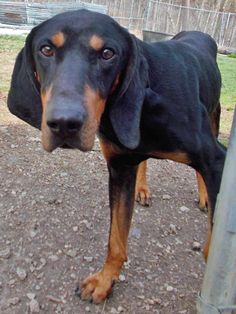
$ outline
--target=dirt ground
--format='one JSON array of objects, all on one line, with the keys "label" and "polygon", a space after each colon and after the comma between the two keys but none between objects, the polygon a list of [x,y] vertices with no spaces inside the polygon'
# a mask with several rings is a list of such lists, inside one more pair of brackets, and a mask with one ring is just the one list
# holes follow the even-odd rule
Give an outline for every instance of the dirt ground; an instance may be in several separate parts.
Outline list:
[{"label": "dirt ground", "polygon": [[[196,313],[196,299],[201,287],[205,265],[201,252],[206,234],[207,216],[197,208],[197,195],[195,175],[194,171],[186,166],[167,161],[149,160],[149,181],[153,196],[152,207],[142,207],[136,203],[129,241],[129,260],[126,264],[110,298],[102,304],[96,305],[81,301],[74,293],[77,281],[100,268],[105,258],[109,226],[108,188],[107,183],[108,177],[105,163],[97,142],[92,152],[84,153],[77,151],[59,149],[51,154],[44,152],[41,146],[39,131],[25,124],[8,113],[5,104],[6,96],[0,95],[0,247],[0,314],[47,313],[65,313],[72,314],[95,313],[146,313],[177,314]],[[193,246],[200,244],[200,251],[193,250]]]}]

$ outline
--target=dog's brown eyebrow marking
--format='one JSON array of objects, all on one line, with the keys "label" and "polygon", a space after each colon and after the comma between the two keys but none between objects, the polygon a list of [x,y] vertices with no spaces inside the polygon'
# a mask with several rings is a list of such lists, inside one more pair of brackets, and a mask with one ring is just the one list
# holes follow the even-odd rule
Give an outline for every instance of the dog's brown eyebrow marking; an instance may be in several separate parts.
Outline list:
[{"label": "dog's brown eyebrow marking", "polygon": [[58,48],[63,46],[65,42],[65,34],[64,36],[63,31],[62,33],[61,31],[57,33],[52,36],[51,40],[54,45]]},{"label": "dog's brown eyebrow marking", "polygon": [[102,38],[97,35],[92,35],[92,37],[90,39],[89,44],[93,49],[98,50],[102,48],[104,44],[104,42]]}]

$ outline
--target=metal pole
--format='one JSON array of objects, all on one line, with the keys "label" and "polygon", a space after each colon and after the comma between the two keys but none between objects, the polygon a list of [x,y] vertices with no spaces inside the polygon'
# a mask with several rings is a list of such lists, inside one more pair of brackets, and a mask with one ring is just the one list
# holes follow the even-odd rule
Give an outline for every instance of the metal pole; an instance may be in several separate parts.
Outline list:
[{"label": "metal pole", "polygon": [[214,225],[210,250],[201,292],[197,301],[197,314],[212,314],[223,313],[225,314],[236,313],[232,311],[236,309],[236,226],[236,109],[235,109],[233,122],[228,149],[222,179],[220,191],[218,197],[214,219]]}]

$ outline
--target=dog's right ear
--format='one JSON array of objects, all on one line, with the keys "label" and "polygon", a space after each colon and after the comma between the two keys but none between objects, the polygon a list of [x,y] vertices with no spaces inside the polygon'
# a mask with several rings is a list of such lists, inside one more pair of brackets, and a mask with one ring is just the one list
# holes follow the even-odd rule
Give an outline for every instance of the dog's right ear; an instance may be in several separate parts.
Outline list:
[{"label": "dog's right ear", "polygon": [[10,112],[31,125],[39,129],[41,128],[42,107],[40,95],[40,87],[35,75],[34,66],[34,62],[32,48],[32,41],[34,34],[34,29],[28,36],[24,48],[20,52],[17,57],[14,68],[12,76],[11,85],[9,93],[7,102]]}]

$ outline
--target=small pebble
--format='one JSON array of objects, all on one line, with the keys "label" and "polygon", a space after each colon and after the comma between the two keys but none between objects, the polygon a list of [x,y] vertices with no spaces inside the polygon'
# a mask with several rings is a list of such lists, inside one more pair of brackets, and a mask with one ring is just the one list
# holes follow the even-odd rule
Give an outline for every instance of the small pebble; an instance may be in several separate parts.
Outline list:
[{"label": "small pebble", "polygon": [[81,224],[85,224],[85,225],[87,229],[91,229],[92,223],[87,221],[88,220],[83,220],[79,223]]},{"label": "small pebble", "polygon": [[61,174],[60,172],[60,177],[64,177],[68,176],[68,173],[66,172],[62,172]]},{"label": "small pebble", "polygon": [[199,277],[197,273],[192,273],[190,274],[194,277],[192,278],[198,279]]},{"label": "small pebble", "polygon": [[73,273],[69,276],[73,279],[76,279],[77,278],[76,274]]},{"label": "small pebble", "polygon": [[171,292],[175,289],[171,286],[167,285],[166,288],[166,290],[169,292]]},{"label": "small pebble", "polygon": [[36,295],[33,293],[27,293],[26,295],[30,300],[34,299]]},{"label": "small pebble", "polygon": [[158,298],[154,298],[153,300],[156,304],[160,305],[162,302],[162,300]]},{"label": "small pebble", "polygon": [[188,212],[191,210],[187,207],[185,206],[181,206],[183,207],[180,207],[180,211],[183,212]]},{"label": "small pebble", "polygon": [[39,313],[40,309],[38,301],[34,299],[32,299],[29,304],[30,313]]},{"label": "small pebble", "polygon": [[9,280],[9,284],[10,286],[14,285],[16,281],[14,279],[10,279],[12,280]]},{"label": "small pebble", "polygon": [[126,280],[125,276],[121,274],[120,276],[119,274],[119,281],[124,282]]},{"label": "small pebble", "polygon": [[9,306],[11,305],[15,305],[19,303],[20,302],[20,298],[18,297],[14,297],[9,299],[8,300],[7,302]]},{"label": "small pebble", "polygon": [[0,258],[7,259],[11,256],[11,251],[9,247],[5,248],[7,249],[0,250]]},{"label": "small pebble", "polygon": [[84,260],[87,262],[92,262],[93,261],[93,257],[90,257],[84,256]]},{"label": "small pebble", "polygon": [[30,237],[33,238],[37,235],[37,232],[35,230],[31,230],[30,233]]},{"label": "small pebble", "polygon": [[47,258],[49,259],[53,262],[55,262],[60,258],[56,255],[52,255]]},{"label": "small pebble", "polygon": [[118,309],[117,309],[119,313],[120,313],[124,312],[124,308],[122,306],[118,306]]},{"label": "small pebble", "polygon": [[140,239],[141,235],[141,229],[136,227],[133,227],[130,232],[130,235],[136,237],[138,239]]},{"label": "small pebble", "polygon": [[30,137],[29,136],[28,141],[37,142],[41,142],[41,139],[37,137]]},{"label": "small pebble", "polygon": [[170,200],[171,199],[170,195],[166,195],[168,194],[162,196],[163,201],[164,200]]},{"label": "small pebble", "polygon": [[175,225],[174,224],[170,224],[170,230],[172,234],[177,234],[177,229]]},{"label": "small pebble", "polygon": [[18,267],[17,268],[16,272],[20,280],[22,280],[22,281],[26,279],[27,275],[27,273],[25,269]]},{"label": "small pebble", "polygon": [[30,271],[33,273],[35,271],[35,267],[32,265],[30,265]]},{"label": "small pebble", "polygon": [[77,250],[75,249],[71,249],[67,251],[64,253],[68,256],[73,258],[76,257],[77,253]]},{"label": "small pebble", "polygon": [[192,248],[195,252],[196,251],[200,251],[201,247],[200,243],[195,241],[194,243],[193,241]]}]

